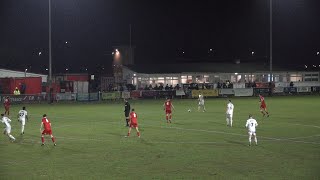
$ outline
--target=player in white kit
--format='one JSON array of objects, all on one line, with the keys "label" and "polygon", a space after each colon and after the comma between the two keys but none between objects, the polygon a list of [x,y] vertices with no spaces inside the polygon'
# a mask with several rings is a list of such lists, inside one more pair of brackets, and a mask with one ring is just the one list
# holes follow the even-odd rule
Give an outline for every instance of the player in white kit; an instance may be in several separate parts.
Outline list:
[{"label": "player in white kit", "polygon": [[234,106],[231,101],[232,100],[229,100],[227,106],[226,112],[226,116],[227,126],[232,127],[233,121],[233,114]]},{"label": "player in white kit", "polygon": [[24,129],[26,121],[27,119],[28,121],[28,117],[27,113],[28,114],[25,107],[23,107],[22,110],[21,109],[18,113],[18,120],[21,124],[21,135],[25,134],[24,133]]},{"label": "player in white kit", "polygon": [[198,103],[198,110],[199,112],[202,106],[203,112],[205,112],[206,111],[204,99],[204,96],[201,94],[199,94]]},{"label": "player in white kit", "polygon": [[257,145],[256,129],[256,128],[258,125],[257,121],[254,119],[253,119],[252,115],[249,115],[249,119],[247,121],[245,126],[248,130],[249,138],[249,146],[251,146],[251,140],[253,136],[254,138],[255,144]]},{"label": "player in white kit", "polygon": [[15,139],[11,134],[11,126],[10,124],[11,120],[7,117],[3,115],[5,114],[1,114],[1,122],[5,124],[5,128],[3,133],[9,137],[11,141],[15,141]]}]

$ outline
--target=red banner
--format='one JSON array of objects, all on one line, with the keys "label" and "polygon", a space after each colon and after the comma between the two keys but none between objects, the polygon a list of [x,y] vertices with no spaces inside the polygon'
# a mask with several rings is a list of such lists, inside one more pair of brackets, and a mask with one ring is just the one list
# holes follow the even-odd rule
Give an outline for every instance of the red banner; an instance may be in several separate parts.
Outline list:
[{"label": "red banner", "polygon": [[132,99],[133,98],[140,98],[141,96],[141,91],[131,91],[130,95]]}]

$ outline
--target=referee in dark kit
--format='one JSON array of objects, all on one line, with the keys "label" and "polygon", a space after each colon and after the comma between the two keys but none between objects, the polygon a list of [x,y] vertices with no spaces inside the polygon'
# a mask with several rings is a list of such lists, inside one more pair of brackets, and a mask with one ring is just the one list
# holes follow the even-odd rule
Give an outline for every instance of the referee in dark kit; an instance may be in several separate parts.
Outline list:
[{"label": "referee in dark kit", "polygon": [[124,109],[126,121],[126,126],[129,127],[129,123],[130,119],[129,120],[130,108],[131,110],[129,102],[125,99],[124,102],[125,100],[125,108]]}]

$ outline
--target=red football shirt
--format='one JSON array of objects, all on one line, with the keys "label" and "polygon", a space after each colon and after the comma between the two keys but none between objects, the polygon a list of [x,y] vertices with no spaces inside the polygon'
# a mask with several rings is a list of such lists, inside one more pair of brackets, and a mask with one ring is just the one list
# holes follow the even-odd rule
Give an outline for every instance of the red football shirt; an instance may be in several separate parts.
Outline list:
[{"label": "red football shirt", "polygon": [[260,100],[261,104],[261,106],[266,106],[265,101],[263,96],[259,95]]},{"label": "red football shirt", "polygon": [[43,117],[42,122],[44,126],[44,129],[48,131],[49,130],[51,130],[51,127],[49,119],[45,118],[44,119]]},{"label": "red football shirt", "polygon": [[131,112],[130,115],[131,123],[133,124],[137,124],[137,114],[135,112]]},{"label": "red football shirt", "polygon": [[166,101],[165,104],[165,109],[167,110],[171,110],[172,104],[170,100],[168,101]]},{"label": "red football shirt", "polygon": [[10,106],[10,100],[9,99],[5,99],[4,102],[4,106]]}]

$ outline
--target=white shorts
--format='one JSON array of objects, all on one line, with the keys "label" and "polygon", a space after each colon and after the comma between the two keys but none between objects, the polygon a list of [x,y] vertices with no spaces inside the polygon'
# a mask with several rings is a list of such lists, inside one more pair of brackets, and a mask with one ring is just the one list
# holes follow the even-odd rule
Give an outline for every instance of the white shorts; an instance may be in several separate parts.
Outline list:
[{"label": "white shorts", "polygon": [[248,131],[248,134],[252,136],[252,135],[255,136],[256,136],[256,132],[254,131]]},{"label": "white shorts", "polygon": [[12,133],[11,132],[11,126],[6,126],[8,127],[4,128],[4,132],[6,132],[8,134]]},{"label": "white shorts", "polygon": [[226,118],[231,119],[233,116],[233,114],[226,114]]},{"label": "white shorts", "polygon": [[199,101],[199,106],[204,106],[204,101]]},{"label": "white shorts", "polygon": [[19,119],[19,120],[22,126],[23,125],[24,127],[25,123],[25,119]]}]

